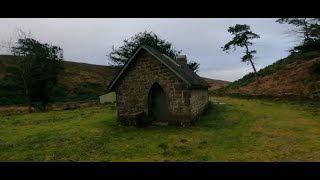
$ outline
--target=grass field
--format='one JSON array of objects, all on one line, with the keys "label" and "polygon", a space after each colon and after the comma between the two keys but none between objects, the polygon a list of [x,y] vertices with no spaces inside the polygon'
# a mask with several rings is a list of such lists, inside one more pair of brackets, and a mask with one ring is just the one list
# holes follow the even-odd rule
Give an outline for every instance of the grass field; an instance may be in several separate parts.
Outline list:
[{"label": "grass field", "polygon": [[74,110],[27,114],[0,115],[0,161],[196,161],[320,161],[320,115],[317,109],[312,111],[301,106],[278,102],[220,97],[213,99],[225,102],[225,105],[213,105],[210,109],[197,123],[195,127],[178,127],[154,126],[146,128],[122,127],[116,125],[116,111],[111,106],[98,106]]}]

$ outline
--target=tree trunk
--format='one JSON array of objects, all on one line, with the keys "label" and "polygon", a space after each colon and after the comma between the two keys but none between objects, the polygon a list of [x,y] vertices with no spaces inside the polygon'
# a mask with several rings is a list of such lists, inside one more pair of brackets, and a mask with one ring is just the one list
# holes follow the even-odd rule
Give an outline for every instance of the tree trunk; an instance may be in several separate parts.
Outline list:
[{"label": "tree trunk", "polygon": [[251,59],[249,60],[255,73],[256,78],[257,76],[257,74],[256,69]]},{"label": "tree trunk", "polygon": [[22,77],[24,84],[26,98],[27,100],[29,114],[30,113],[32,112],[31,105],[31,100],[29,95],[29,91],[26,80],[25,79],[24,74],[23,72]]},{"label": "tree trunk", "polygon": [[26,94],[27,98],[28,108],[29,113],[32,113],[31,104],[31,98],[30,100],[28,89],[26,89]]},{"label": "tree trunk", "polygon": [[258,82],[259,83],[260,83],[257,73],[256,69],[251,59],[249,60],[251,64],[255,74],[255,77]]},{"label": "tree trunk", "polygon": [[[259,82],[259,81],[256,69],[253,63],[251,57],[249,60],[251,64],[254,71],[255,77],[257,81],[258,79],[258,84]],[[245,44],[246,50],[246,54],[248,55],[249,54],[249,50],[247,44]]]},{"label": "tree trunk", "polygon": [[304,43],[305,45],[306,41],[310,40],[309,32],[309,28],[306,20],[308,19],[306,18],[305,17],[303,21],[304,25]]},{"label": "tree trunk", "polygon": [[46,107],[47,103],[46,102],[42,102],[41,105],[41,111],[44,111],[42,112],[46,111]]}]

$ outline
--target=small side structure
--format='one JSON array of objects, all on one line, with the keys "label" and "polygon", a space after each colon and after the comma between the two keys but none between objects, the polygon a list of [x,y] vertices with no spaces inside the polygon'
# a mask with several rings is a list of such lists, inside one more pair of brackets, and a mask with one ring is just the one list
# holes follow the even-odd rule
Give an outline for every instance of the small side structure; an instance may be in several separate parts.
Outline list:
[{"label": "small side structure", "polygon": [[99,96],[100,102],[102,104],[108,103],[112,103],[116,102],[116,96],[115,92],[112,92]]},{"label": "small side structure", "polygon": [[[174,60],[151,47],[142,45],[138,48],[134,54],[123,66],[108,86],[108,89],[116,92],[116,103],[118,114],[118,121],[123,124],[131,125],[138,124],[141,119],[141,114],[143,114],[144,120],[154,121],[155,122],[166,123],[170,125],[187,125],[193,122],[201,115],[208,105],[208,83],[190,69],[187,64],[187,59],[185,55],[180,55]],[[139,114],[139,118],[132,118],[132,114]]]}]

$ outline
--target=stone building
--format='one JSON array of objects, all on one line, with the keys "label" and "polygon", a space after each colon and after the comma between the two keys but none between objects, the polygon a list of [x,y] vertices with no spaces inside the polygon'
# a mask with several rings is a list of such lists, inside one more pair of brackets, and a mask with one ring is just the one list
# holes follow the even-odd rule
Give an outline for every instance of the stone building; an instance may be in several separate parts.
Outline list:
[{"label": "stone building", "polygon": [[169,57],[150,47],[142,45],[136,51],[132,57],[127,61],[108,86],[108,89],[116,92],[116,102],[118,114],[118,121],[123,124],[130,125],[138,124],[138,121],[159,122],[170,125],[183,124],[189,124],[196,120],[206,108],[208,104],[208,83],[191,70],[187,65],[187,59],[185,55],[180,55],[174,60]]}]

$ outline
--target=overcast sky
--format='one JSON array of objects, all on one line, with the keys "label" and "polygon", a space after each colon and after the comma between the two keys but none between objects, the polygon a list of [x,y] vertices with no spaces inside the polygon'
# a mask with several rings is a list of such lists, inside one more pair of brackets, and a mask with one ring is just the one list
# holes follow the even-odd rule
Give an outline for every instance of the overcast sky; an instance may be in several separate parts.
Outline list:
[{"label": "overcast sky", "polygon": [[[187,55],[188,60],[196,60],[200,65],[200,71],[198,75],[214,79],[233,81],[252,71],[252,67],[241,61],[243,49],[239,48],[234,52],[228,54],[222,51],[221,47],[231,39],[231,35],[227,31],[228,27],[237,24],[247,24],[251,26],[252,31],[260,35],[261,39],[255,40],[252,48],[257,50],[256,67],[259,69],[271,64],[276,61],[287,56],[290,48],[296,44],[296,39],[285,34],[289,27],[275,22],[276,19],[267,18],[263,19],[257,18],[250,19],[236,18],[218,18],[170,19],[162,18],[154,19],[150,18],[132,19],[106,19],[102,18],[94,19],[67,19],[61,18],[57,19],[35,18],[25,18],[21,19],[7,18],[2,18],[0,21],[0,42],[2,43],[15,36],[15,29],[20,28],[26,31],[31,31],[34,38],[44,42],[50,42],[54,45],[60,46],[64,51],[64,60],[94,64],[108,65],[108,61],[106,54],[110,53],[112,45],[118,47],[123,44],[123,40],[131,37],[136,34],[145,30],[154,32],[162,38],[172,43],[176,49],[182,49],[182,54]],[[0,54],[9,54],[6,49],[0,47]]]}]

